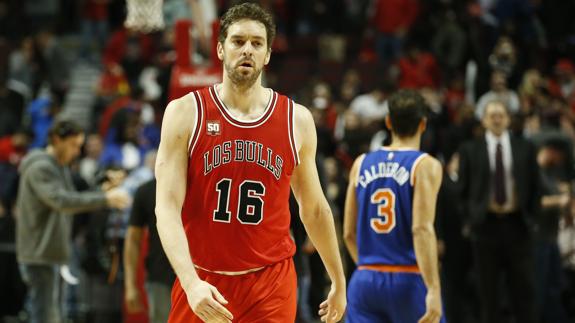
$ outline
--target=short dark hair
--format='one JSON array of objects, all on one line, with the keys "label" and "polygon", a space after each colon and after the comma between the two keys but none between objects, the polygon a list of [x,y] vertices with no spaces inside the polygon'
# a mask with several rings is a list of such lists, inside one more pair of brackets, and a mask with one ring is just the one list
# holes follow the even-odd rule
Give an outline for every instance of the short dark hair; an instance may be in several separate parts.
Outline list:
[{"label": "short dark hair", "polygon": [[420,122],[426,117],[428,107],[423,97],[417,92],[413,90],[401,90],[391,95],[388,100],[389,116],[394,133],[401,137],[409,137],[415,135]]},{"label": "short dark hair", "polygon": [[236,5],[227,10],[220,20],[220,29],[218,39],[220,43],[224,42],[227,36],[229,27],[234,23],[244,19],[253,20],[262,23],[266,29],[267,47],[270,49],[276,34],[276,26],[272,15],[257,4],[253,3],[241,3],[243,4]]},{"label": "short dark hair", "polygon": [[73,136],[76,136],[84,133],[84,131],[80,125],[73,121],[69,120],[59,120],[54,122],[50,129],[48,133],[48,139],[49,143],[52,143],[52,139],[55,137],[62,139]]}]

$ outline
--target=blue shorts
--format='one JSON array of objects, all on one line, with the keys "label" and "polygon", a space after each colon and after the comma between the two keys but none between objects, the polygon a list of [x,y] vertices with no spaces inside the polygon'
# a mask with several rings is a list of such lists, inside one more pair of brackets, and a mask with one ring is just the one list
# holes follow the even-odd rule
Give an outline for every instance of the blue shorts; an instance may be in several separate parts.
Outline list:
[{"label": "blue shorts", "polygon": [[[425,300],[427,289],[420,274],[412,273],[392,273],[369,270],[356,270],[349,283],[347,299],[348,305],[346,319],[346,323],[416,323],[424,315],[426,308]],[[445,323],[445,319],[443,316],[440,322]]]}]

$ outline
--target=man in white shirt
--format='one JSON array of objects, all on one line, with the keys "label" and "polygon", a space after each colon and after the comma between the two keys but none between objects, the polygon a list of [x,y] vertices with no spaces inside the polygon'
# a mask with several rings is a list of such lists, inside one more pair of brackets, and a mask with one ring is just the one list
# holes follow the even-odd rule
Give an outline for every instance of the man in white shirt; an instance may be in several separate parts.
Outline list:
[{"label": "man in white shirt", "polygon": [[500,101],[504,103],[510,113],[515,114],[519,112],[520,108],[520,102],[517,93],[507,87],[507,82],[506,75],[500,71],[494,71],[491,76],[491,87],[490,91],[482,95],[479,99],[476,106],[475,115],[478,120],[482,120],[486,109],[487,104],[493,101]]},{"label": "man in white shirt", "polygon": [[377,89],[368,93],[360,95],[353,99],[350,104],[350,109],[354,112],[360,117],[363,124],[367,125],[374,121],[378,122],[383,120],[388,113],[388,109],[383,92]]}]

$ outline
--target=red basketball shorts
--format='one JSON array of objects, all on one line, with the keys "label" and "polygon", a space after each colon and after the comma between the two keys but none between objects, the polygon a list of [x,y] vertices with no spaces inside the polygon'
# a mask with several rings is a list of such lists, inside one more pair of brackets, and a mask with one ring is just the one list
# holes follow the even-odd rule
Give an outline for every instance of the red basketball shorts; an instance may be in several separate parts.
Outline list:
[{"label": "red basketball shorts", "polygon": [[[233,322],[242,323],[286,323],[295,321],[297,296],[297,280],[292,257],[284,260],[255,272],[234,276],[213,273],[197,269],[200,278],[216,287],[228,302],[225,306],[233,315]],[[190,323],[203,322],[193,312],[188,303],[186,295],[177,279],[172,290],[172,305],[168,323]]]}]

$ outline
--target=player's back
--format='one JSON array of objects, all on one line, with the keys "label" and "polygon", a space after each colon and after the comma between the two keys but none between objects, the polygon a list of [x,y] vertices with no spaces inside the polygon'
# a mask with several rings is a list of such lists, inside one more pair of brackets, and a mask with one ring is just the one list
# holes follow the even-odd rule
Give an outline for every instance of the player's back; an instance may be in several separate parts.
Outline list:
[{"label": "player's back", "polygon": [[358,265],[394,265],[409,266],[417,264],[413,245],[412,222],[413,188],[415,177],[414,173],[419,162],[426,154],[416,150],[406,150],[384,147],[376,151],[366,154],[362,162],[358,175],[358,184],[356,190],[358,213],[357,231],[358,239]]}]

